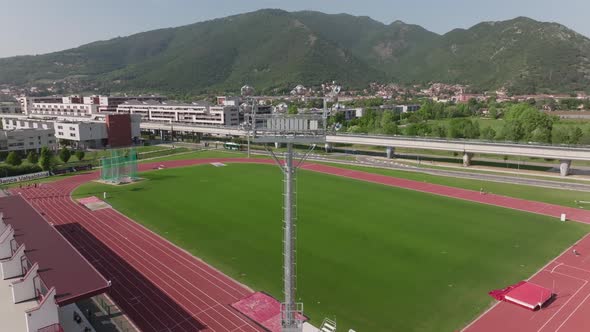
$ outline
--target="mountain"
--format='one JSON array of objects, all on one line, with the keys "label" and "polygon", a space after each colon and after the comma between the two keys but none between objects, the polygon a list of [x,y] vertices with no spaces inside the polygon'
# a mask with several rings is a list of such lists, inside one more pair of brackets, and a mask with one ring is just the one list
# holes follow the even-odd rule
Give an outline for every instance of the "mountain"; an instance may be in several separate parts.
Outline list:
[{"label": "mountain", "polygon": [[418,72],[401,77],[410,80],[428,80],[464,83],[484,88],[495,88],[504,86],[515,93],[528,93],[558,91],[569,92],[588,89],[590,81],[590,40],[583,36],[559,24],[538,22],[528,18],[520,17],[515,19],[501,22],[483,22],[467,30],[457,29],[444,35],[434,44],[413,59],[406,59],[403,65],[407,67],[419,68]]},{"label": "mountain", "polygon": [[202,22],[176,28],[161,29],[89,44],[73,49],[37,56],[23,56],[0,59],[0,84],[25,85],[59,84],[66,89],[91,89],[100,91],[155,92],[188,94],[239,89],[244,84],[254,85],[259,91],[288,90],[298,83],[311,86],[335,79],[350,88],[362,88],[372,81],[412,83],[441,82],[470,84],[477,89],[492,89],[505,86],[516,92],[538,92],[587,90],[590,82],[590,40],[559,24],[539,22],[523,17],[501,22],[484,22],[467,29],[457,29],[441,36],[418,26],[396,21],[388,25],[368,18],[344,14],[332,15],[309,11],[291,12],[269,9]]}]

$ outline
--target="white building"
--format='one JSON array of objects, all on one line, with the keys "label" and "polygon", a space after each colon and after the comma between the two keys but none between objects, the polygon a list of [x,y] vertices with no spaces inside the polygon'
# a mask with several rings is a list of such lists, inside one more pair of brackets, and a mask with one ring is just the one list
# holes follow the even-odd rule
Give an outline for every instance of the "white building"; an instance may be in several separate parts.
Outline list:
[{"label": "white building", "polygon": [[241,98],[239,97],[232,97],[222,96],[218,96],[217,99],[217,105],[222,106],[239,106],[241,101]]},{"label": "white building", "polygon": [[127,101],[133,100],[142,101],[154,100],[160,102],[166,100],[166,97],[160,96],[135,96],[131,97],[125,96],[94,96],[40,97],[23,97],[18,99],[25,114],[73,116],[87,116],[100,113],[112,113],[116,112],[117,106]]},{"label": "white building", "polygon": [[38,129],[22,129],[0,130],[0,151],[23,151],[27,152],[32,150],[39,151],[42,147],[46,146],[53,150],[57,147],[56,139],[53,129],[46,129],[40,128]]},{"label": "white building", "polygon": [[346,121],[348,121],[356,118],[360,118],[362,117],[364,113],[364,109],[362,108],[347,108],[343,107],[345,108],[332,108],[333,112],[340,113],[344,114],[344,117]]},{"label": "white building", "polygon": [[81,116],[79,117],[88,116],[98,113],[98,105],[91,104],[71,103],[37,103],[33,102],[35,103],[30,104],[28,110],[27,108],[26,114],[31,115],[63,116]]},{"label": "white building", "polygon": [[16,332],[95,331],[75,303],[106,292],[111,285],[63,236],[26,202],[20,194],[0,198],[0,258],[0,297],[0,331]]},{"label": "white building", "polygon": [[20,102],[22,112],[26,113],[27,115],[29,110],[33,105],[35,103],[60,103],[63,101],[62,97],[20,97],[22,98],[18,98],[19,104]]},{"label": "white building", "polygon": [[125,102],[133,100],[142,101],[154,100],[155,101],[162,102],[166,100],[166,97],[160,96],[150,95],[152,96],[93,96],[83,97],[83,104],[93,104],[98,106],[97,111],[100,113],[109,112],[114,113],[119,105]]},{"label": "white building", "polygon": [[172,122],[177,123],[201,125],[225,125],[234,126],[239,124],[239,110],[238,106],[215,106],[206,102],[184,103],[168,102],[146,101],[128,101],[117,106],[117,113],[130,114],[140,114],[142,121]]},{"label": "white building", "polygon": [[[106,119],[93,120],[84,118],[72,117],[31,118],[25,116],[15,116],[11,117],[3,117],[2,122],[4,129],[13,130],[24,130],[37,131],[50,130],[54,135],[53,144],[57,144],[56,139],[70,141],[73,146],[80,148],[101,148],[109,145],[109,129]],[[132,140],[137,140],[140,136],[140,116],[136,115],[130,115],[130,135]]]},{"label": "white building", "polygon": [[421,107],[422,106],[418,104],[415,104],[411,105],[396,105],[394,109],[399,112],[403,113],[414,112],[418,111]]}]

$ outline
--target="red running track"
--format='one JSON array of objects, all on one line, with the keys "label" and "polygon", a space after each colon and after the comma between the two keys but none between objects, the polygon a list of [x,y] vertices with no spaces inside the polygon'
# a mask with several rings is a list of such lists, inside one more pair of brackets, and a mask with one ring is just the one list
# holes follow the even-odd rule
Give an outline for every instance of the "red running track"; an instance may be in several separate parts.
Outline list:
[{"label": "red running track", "polygon": [[471,332],[522,331],[549,332],[572,332],[585,331],[590,324],[590,235],[588,235],[574,245],[579,255],[574,254],[572,248],[569,248],[558,257],[544,267],[528,280],[532,282],[553,290],[556,295],[555,300],[540,310],[534,312],[506,302],[498,302],[463,330]]},{"label": "red running track", "polygon": [[[79,185],[97,178],[98,172],[71,177],[35,188],[13,189],[14,193],[19,192],[59,230],[105,277],[113,282],[109,295],[142,331],[262,331],[259,327],[235,311],[230,304],[251,294],[250,290],[130,219],[112,209],[90,211],[71,200],[70,194]],[[590,212],[583,210],[489,194],[482,195],[478,192],[334,167],[309,163],[302,166],[308,170],[397,187],[556,217],[563,213],[568,214],[568,219],[590,223]],[[179,167],[217,162],[228,163],[257,163],[272,164],[273,160],[235,158],[184,160],[140,164],[140,171],[150,170],[160,165],[167,167]],[[514,316],[516,322],[523,321],[509,308],[500,312],[498,317],[492,315],[503,305],[498,305],[469,327],[469,331],[485,331],[486,326],[496,326],[493,330],[498,331],[497,325]],[[577,290],[576,296],[590,294],[590,285],[585,289],[588,278],[584,278],[584,287]],[[580,313],[587,296],[581,302],[569,298],[567,305],[580,304],[577,308]],[[515,323],[520,328],[513,331],[538,331]],[[586,238],[579,246],[585,246],[587,242],[590,258],[590,239]],[[567,268],[562,264],[555,270]],[[577,322],[570,316],[567,321]]]}]

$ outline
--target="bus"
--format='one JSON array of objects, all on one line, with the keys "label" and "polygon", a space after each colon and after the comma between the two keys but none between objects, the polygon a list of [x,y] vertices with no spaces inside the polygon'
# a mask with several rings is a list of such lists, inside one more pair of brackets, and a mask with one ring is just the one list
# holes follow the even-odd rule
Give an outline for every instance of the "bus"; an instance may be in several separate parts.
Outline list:
[{"label": "bus", "polygon": [[224,149],[228,150],[232,150],[237,151],[241,150],[241,145],[237,143],[229,142],[225,143],[224,144]]}]

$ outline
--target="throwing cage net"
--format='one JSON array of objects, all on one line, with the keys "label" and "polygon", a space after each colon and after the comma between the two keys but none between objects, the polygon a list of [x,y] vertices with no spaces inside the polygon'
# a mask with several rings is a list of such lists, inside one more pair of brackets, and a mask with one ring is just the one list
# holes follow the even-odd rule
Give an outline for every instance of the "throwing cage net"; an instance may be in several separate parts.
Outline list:
[{"label": "throwing cage net", "polygon": [[138,177],[137,154],[134,148],[118,150],[111,150],[111,157],[103,157],[101,160],[101,180],[105,182],[116,183],[127,183],[135,181]]}]

